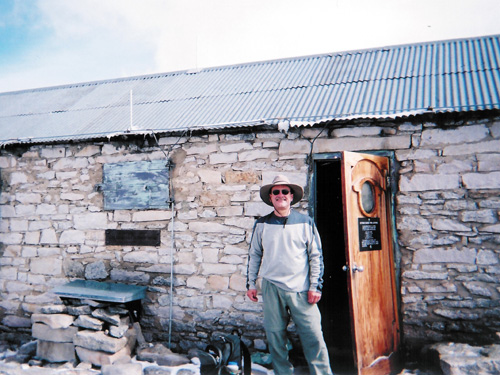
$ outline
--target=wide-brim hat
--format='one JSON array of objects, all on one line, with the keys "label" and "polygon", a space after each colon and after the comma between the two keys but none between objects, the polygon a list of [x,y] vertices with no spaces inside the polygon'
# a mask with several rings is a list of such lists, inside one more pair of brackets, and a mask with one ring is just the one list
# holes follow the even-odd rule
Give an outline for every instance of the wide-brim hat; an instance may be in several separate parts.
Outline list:
[{"label": "wide-brim hat", "polygon": [[293,199],[290,205],[293,205],[300,201],[303,198],[304,192],[303,188],[299,185],[293,184],[289,181],[287,177],[283,175],[277,175],[271,184],[263,185],[260,190],[260,196],[263,201],[268,205],[273,206],[271,201],[269,195],[273,186],[281,185],[285,185],[289,187],[293,193]]}]

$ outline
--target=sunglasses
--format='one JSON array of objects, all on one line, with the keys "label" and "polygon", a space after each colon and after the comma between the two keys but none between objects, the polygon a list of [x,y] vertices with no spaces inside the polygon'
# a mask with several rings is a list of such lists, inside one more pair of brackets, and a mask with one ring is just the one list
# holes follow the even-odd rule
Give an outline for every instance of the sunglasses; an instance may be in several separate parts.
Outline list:
[{"label": "sunglasses", "polygon": [[272,191],[272,194],[276,196],[277,195],[281,194],[280,193],[284,195],[288,195],[290,192],[290,190],[286,189],[277,189]]}]

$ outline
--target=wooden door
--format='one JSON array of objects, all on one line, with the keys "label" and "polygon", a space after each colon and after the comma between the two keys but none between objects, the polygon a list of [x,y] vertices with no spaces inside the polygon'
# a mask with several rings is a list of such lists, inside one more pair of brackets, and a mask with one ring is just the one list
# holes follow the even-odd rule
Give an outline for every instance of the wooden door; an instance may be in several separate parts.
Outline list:
[{"label": "wooden door", "polygon": [[344,208],[344,225],[346,244],[346,252],[348,279],[354,348],[354,356],[359,375],[374,374],[379,375],[388,374],[395,369],[399,338],[399,324],[396,297],[391,228],[389,216],[387,185],[387,177],[389,170],[388,158],[379,156],[347,152],[343,152],[342,171],[343,200]]}]

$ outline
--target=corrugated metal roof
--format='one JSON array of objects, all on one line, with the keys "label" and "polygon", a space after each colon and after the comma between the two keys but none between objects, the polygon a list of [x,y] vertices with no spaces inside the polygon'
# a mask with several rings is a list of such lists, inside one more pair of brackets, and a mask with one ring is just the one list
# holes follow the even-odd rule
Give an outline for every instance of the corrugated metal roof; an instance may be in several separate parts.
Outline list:
[{"label": "corrugated metal roof", "polygon": [[131,123],[130,94],[132,90],[133,126],[138,131],[174,132],[191,129],[236,127],[275,123],[286,118],[293,125],[315,124],[321,121],[363,118],[392,118],[428,112],[455,112],[500,109],[500,35],[477,38],[441,41],[284,59],[169,73],[69,85],[0,94],[0,144],[24,142],[41,142],[95,138],[128,132]]}]

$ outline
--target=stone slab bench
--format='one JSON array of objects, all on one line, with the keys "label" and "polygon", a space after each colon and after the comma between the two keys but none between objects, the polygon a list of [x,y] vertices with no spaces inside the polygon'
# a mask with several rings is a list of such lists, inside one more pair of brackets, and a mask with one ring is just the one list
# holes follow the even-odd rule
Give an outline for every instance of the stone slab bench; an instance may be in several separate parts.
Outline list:
[{"label": "stone slab bench", "polygon": [[131,285],[118,283],[100,282],[89,280],[75,280],[68,283],[56,287],[51,291],[61,297],[83,299],[90,299],[100,301],[120,303],[124,303],[143,299],[146,295],[146,291],[147,287],[143,286]]},{"label": "stone slab bench", "polygon": [[146,286],[141,286],[118,283],[105,282],[101,282],[90,280],[75,280],[56,287],[51,291],[62,298],[86,300],[86,299],[103,302],[116,303],[121,303],[125,304],[133,316],[132,311],[136,311],[137,315],[134,320],[139,320],[142,309],[141,302],[146,296]]}]

